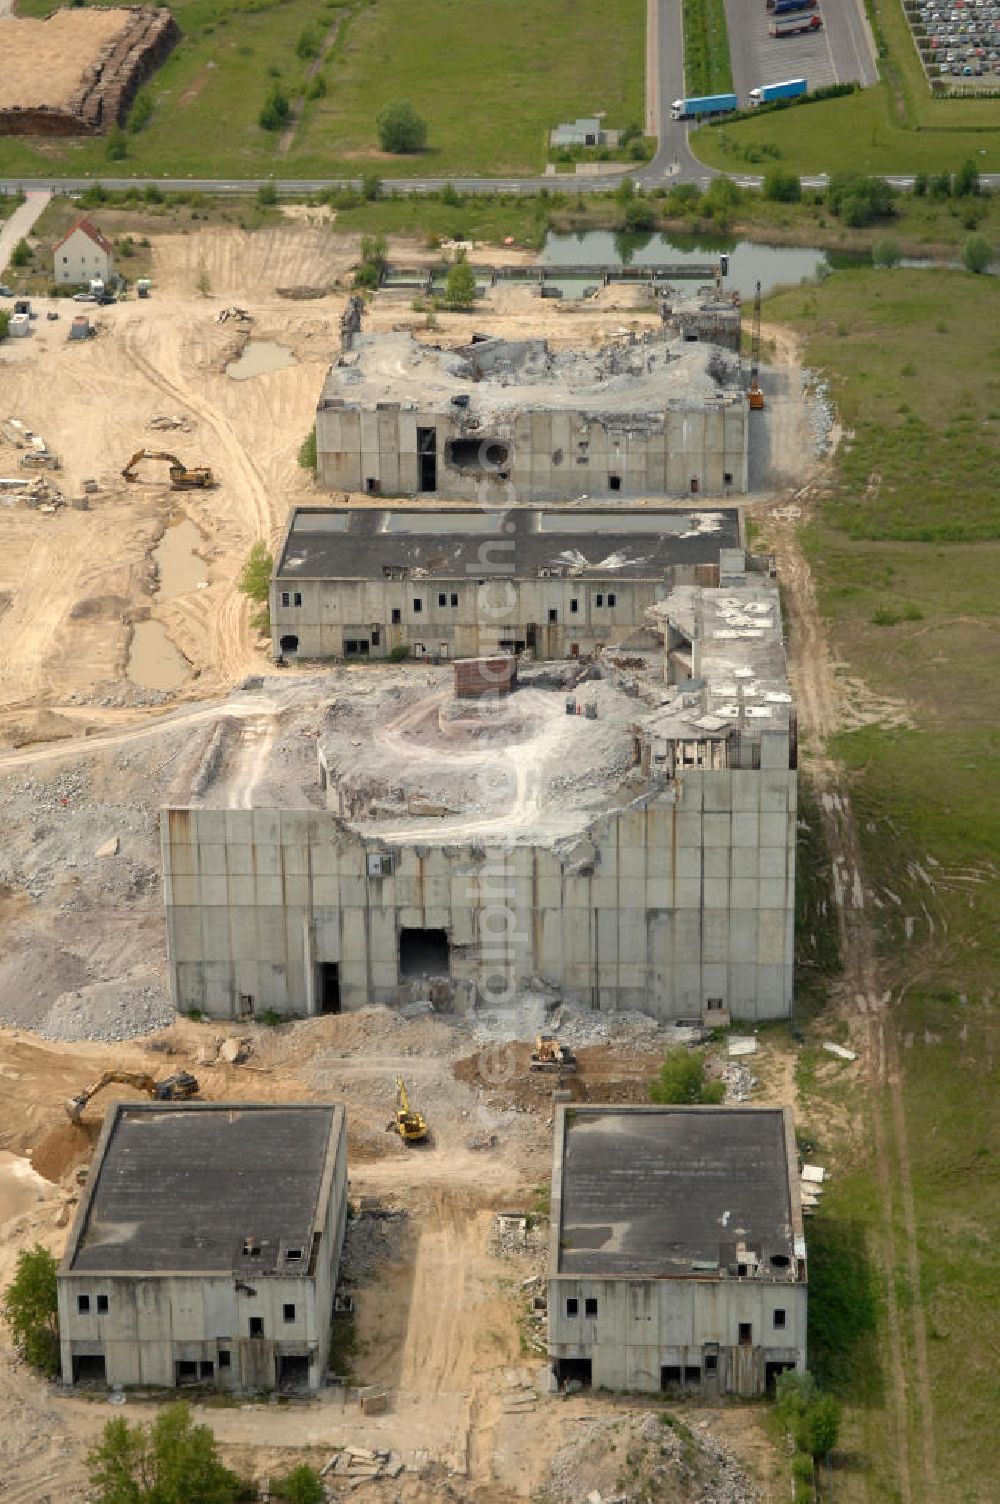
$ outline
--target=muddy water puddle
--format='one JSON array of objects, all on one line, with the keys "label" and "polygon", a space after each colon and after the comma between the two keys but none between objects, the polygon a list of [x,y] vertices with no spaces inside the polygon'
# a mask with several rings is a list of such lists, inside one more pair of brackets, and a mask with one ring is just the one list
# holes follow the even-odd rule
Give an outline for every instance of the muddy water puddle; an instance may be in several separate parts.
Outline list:
[{"label": "muddy water puddle", "polygon": [[142,688],[165,691],[177,689],[188,677],[188,665],[171,641],[162,623],[151,619],[134,626],[126,674],[130,681]]},{"label": "muddy water puddle", "polygon": [[288,348],[272,341],[249,341],[238,359],[227,364],[225,373],[235,380],[244,380],[297,365],[296,357]]},{"label": "muddy water puddle", "polygon": [[29,1160],[7,1151],[0,1151],[0,1225],[26,1212],[40,1200],[53,1193],[53,1186],[33,1170]]},{"label": "muddy water puddle", "polygon": [[153,552],[158,581],[157,596],[159,600],[170,600],[184,595],[207,583],[207,571],[203,560],[198,557],[196,551],[201,542],[201,536],[192,522],[186,518],[167,528],[161,541]]}]

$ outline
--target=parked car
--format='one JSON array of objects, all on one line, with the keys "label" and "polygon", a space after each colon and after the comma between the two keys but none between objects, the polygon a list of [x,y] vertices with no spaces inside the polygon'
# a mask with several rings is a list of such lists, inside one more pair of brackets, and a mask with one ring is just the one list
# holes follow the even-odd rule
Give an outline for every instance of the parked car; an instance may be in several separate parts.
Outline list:
[{"label": "parked car", "polygon": [[14,296],[12,289],[4,284],[0,284],[0,297],[11,298]]},{"label": "parked car", "polygon": [[84,302],[91,303],[96,301],[96,300],[93,294],[88,292],[79,292],[73,295],[73,300],[79,302]]}]

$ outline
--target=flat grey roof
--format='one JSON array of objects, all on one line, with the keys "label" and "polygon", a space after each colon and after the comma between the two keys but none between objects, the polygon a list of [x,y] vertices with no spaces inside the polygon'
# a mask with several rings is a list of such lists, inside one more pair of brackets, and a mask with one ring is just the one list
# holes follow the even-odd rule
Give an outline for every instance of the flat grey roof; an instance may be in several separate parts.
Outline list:
[{"label": "flat grey roof", "polygon": [[274,577],[286,585],[305,579],[382,579],[386,569],[405,569],[412,576],[460,580],[497,575],[536,579],[544,570],[594,577],[660,579],[671,564],[718,563],[720,549],[740,547],[738,510],[732,506],[700,509],[528,507],[486,511],[481,507],[428,510],[424,508],[294,508]]},{"label": "flat grey roof", "polygon": [[[336,1105],[160,1104],[113,1104],[102,1138],[104,1145],[75,1249],[67,1267],[73,1271],[183,1272],[236,1270],[254,1272],[307,1271],[330,1140],[343,1109]],[[243,1257],[243,1243],[249,1235],[261,1245],[259,1255]],[[286,1248],[301,1249],[302,1259],[291,1267],[281,1256]]]},{"label": "flat grey roof", "polygon": [[648,1108],[574,1107],[559,1115],[565,1123],[562,1155],[557,1273],[572,1275],[663,1277],[736,1271],[738,1243],[757,1252],[764,1277],[787,1280],[794,1275],[794,1237],[784,1115],[781,1109],[652,1107]]}]

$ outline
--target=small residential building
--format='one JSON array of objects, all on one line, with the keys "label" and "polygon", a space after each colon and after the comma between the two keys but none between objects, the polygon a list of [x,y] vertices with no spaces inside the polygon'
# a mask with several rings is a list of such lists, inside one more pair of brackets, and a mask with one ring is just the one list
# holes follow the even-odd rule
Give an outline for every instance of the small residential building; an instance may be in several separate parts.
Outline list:
[{"label": "small residential building", "polygon": [[720,549],[739,546],[739,519],[737,509],[546,507],[518,508],[468,507],[443,509],[293,508],[279,551],[269,594],[274,657],[380,659],[405,648],[418,658],[451,659],[530,650],[537,658],[562,659],[622,641],[647,625],[647,611],[680,583],[715,583]]},{"label": "small residential building", "polygon": [[82,217],[56,245],[53,252],[55,282],[64,285],[88,285],[95,277],[107,283],[115,276],[114,248],[105,235],[88,219]]},{"label": "small residential building", "polygon": [[556,1112],[548,1289],[549,1354],[559,1380],[576,1378],[600,1388],[756,1397],[768,1391],[781,1371],[806,1367],[807,1269],[791,1109],[743,1107],[607,1106],[573,1104]]},{"label": "small residential building", "polygon": [[108,1110],[85,1191],[57,1278],[63,1382],[171,1388],[198,1383],[238,1392],[274,1389],[317,1390],[326,1375],[334,1294],[346,1220],[346,1120],[339,1103],[115,1103]]},{"label": "small residential building", "polygon": [[619,132],[605,132],[601,118],[595,117],[578,118],[572,122],[564,122],[553,128],[550,133],[550,143],[552,147],[597,147],[617,143]]}]

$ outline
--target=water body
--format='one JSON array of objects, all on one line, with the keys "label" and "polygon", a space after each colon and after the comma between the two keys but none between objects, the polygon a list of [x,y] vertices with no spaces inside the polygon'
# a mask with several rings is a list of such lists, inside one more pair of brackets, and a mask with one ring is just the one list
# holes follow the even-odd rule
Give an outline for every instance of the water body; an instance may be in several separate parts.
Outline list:
[{"label": "water body", "polygon": [[155,620],[150,620],[134,626],[127,668],[127,677],[135,684],[142,688],[165,691],[177,689],[188,677],[187,664],[170,639],[163,624]]},{"label": "water body", "polygon": [[170,600],[189,593],[208,581],[206,567],[195,551],[201,541],[200,533],[189,519],[183,519],[179,523],[168,527],[160,543],[153,552],[158,578],[157,596],[161,600]]},{"label": "water body", "polygon": [[[739,291],[745,299],[752,298],[758,279],[765,295],[781,284],[796,284],[816,276],[819,269],[830,264],[826,251],[813,247],[777,247],[725,237],[664,236],[658,233],[634,234],[595,229],[562,235],[548,234],[539,258],[541,264],[555,269],[560,265],[603,265],[715,264],[721,251],[730,257],[725,287]],[[569,279],[559,282],[567,297],[579,297],[588,283]]]},{"label": "water body", "polygon": [[256,376],[287,368],[297,364],[296,357],[288,348],[271,341],[249,341],[238,359],[226,365],[226,373],[235,380],[246,380]]}]

